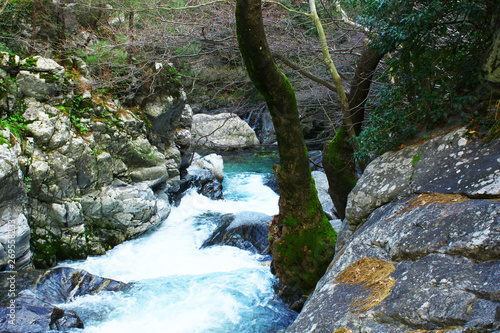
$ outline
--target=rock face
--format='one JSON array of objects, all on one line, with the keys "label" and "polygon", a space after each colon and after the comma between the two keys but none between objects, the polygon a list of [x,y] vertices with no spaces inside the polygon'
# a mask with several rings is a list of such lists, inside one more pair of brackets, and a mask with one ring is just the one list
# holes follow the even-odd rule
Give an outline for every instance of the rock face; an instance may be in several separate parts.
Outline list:
[{"label": "rock face", "polygon": [[[121,282],[92,275],[85,271],[68,268],[58,268],[50,271],[24,270],[15,274],[15,282],[17,286],[24,285],[27,289],[22,291],[16,298],[4,297],[0,309],[0,332],[31,332],[66,331],[77,328],[84,328],[84,323],[73,310],[64,310],[54,305],[71,301],[77,296],[90,295],[103,291],[117,291],[123,289],[126,285]],[[3,282],[8,284],[3,286],[8,289],[9,280],[14,276],[10,273],[0,274]],[[15,318],[14,323],[10,320]]]},{"label": "rock face", "polygon": [[198,114],[194,115],[191,129],[192,133],[192,148],[199,148],[220,149],[218,150],[245,148],[256,146],[260,143],[251,127],[236,115],[228,113],[222,113],[216,115]]},{"label": "rock face", "polygon": [[26,190],[23,181],[22,173],[18,166],[19,162],[15,150],[21,148],[18,144],[12,149],[8,149],[6,145],[0,145],[0,270],[15,270],[25,266],[29,263],[31,258],[30,243],[30,231],[27,219],[22,205],[27,201]]},{"label": "rock face", "polygon": [[226,214],[222,216],[222,223],[207,240],[203,244],[201,248],[216,245],[228,245],[233,246],[256,253],[263,254],[267,250],[269,245],[268,238],[268,227],[272,218],[271,216],[265,214],[253,212],[242,212],[234,214]]},{"label": "rock face", "polygon": [[221,199],[223,198],[223,188],[222,183],[224,178],[223,165],[223,159],[220,155],[212,154],[202,157],[198,154],[194,153],[191,164],[187,169],[187,174],[183,180],[183,190],[192,187],[196,187],[199,193],[208,197],[214,200]]},{"label": "rock face", "polygon": [[372,332],[376,333],[431,332],[498,332],[500,327],[500,206],[498,187],[500,144],[499,140],[486,145],[480,142],[467,142],[463,130],[458,130],[416,146],[408,147],[398,152],[388,153],[371,163],[349,198],[350,209],[348,224],[355,231],[344,240],[327,272],[320,281],[297,319],[285,332]]},{"label": "rock face", "polygon": [[364,173],[363,178],[350,193],[346,210],[346,217],[352,230],[365,221],[372,211],[384,204],[413,193],[462,193],[470,197],[500,197],[500,163],[499,159],[500,141],[496,140],[491,145],[483,146],[483,142],[477,141],[468,142],[466,129],[462,128],[430,140],[422,144],[411,146],[396,152],[388,152],[368,165]]},{"label": "rock face", "polygon": [[[0,94],[0,114],[15,115],[18,123],[23,123],[26,128],[22,142],[5,128],[0,137],[0,240],[0,269],[20,268],[30,262],[31,255],[30,248],[34,253],[33,263],[39,268],[54,266],[58,260],[84,258],[88,255],[101,254],[121,242],[138,236],[160,224],[170,211],[168,194],[180,190],[180,174],[181,154],[175,143],[176,121],[189,128],[190,109],[185,103],[186,97],[182,90],[172,97],[162,94],[150,100],[144,100],[144,111],[136,108],[128,109],[108,96],[90,90],[92,81],[82,75],[89,73],[81,59],[70,60],[71,73],[67,76],[65,68],[50,59],[35,57],[21,60],[5,53],[0,53],[0,75],[12,83],[5,94]],[[7,268],[9,231],[15,224],[16,266]],[[79,90],[63,95],[62,84],[72,87],[79,86]],[[17,107],[21,101],[23,105],[22,110]]]}]

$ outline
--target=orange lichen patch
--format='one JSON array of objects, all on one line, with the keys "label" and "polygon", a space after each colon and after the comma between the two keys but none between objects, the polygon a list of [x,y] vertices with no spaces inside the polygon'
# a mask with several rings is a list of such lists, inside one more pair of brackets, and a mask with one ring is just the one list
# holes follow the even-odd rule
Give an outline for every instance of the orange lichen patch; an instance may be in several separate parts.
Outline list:
[{"label": "orange lichen patch", "polygon": [[431,204],[437,205],[452,204],[456,204],[470,200],[467,197],[459,194],[449,194],[433,193],[428,194],[422,194],[408,201],[405,208],[396,214],[390,217],[392,218],[405,213],[417,207],[422,207]]},{"label": "orange lichen patch", "polygon": [[340,329],[333,332],[334,333],[353,333],[353,331],[349,328],[340,328]]},{"label": "orange lichen patch", "polygon": [[354,309],[358,308],[357,312],[362,312],[368,310],[383,301],[390,293],[390,291],[395,284],[395,279],[389,276],[395,269],[394,265],[386,261],[370,257],[366,257],[355,262],[338,275],[334,283],[354,285],[361,285],[366,291],[353,301],[350,306]]},{"label": "orange lichen patch", "polygon": [[416,330],[408,331],[405,333],[443,333],[455,330],[461,328],[463,328],[459,326],[455,326],[447,328],[436,330]]}]

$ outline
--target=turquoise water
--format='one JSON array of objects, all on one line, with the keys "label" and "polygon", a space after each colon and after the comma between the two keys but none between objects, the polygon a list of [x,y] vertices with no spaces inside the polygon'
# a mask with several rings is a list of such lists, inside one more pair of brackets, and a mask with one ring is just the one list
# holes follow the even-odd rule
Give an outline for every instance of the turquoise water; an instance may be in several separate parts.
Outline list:
[{"label": "turquoise water", "polygon": [[202,243],[216,227],[216,221],[221,214],[245,211],[255,211],[272,215],[278,213],[278,196],[264,184],[272,165],[276,160],[271,153],[258,151],[238,158],[224,156],[225,162],[224,200],[214,201],[200,195],[194,191],[188,191],[178,207],[174,207],[168,219],[157,229],[138,239],[121,244],[103,256],[93,257],[83,261],[65,263],[64,265],[84,269],[94,274],[131,283],[127,289],[119,292],[103,292],[96,295],[77,298],[71,303],[59,306],[69,309],[75,309],[86,325],[80,332],[176,332],[197,333],[274,332],[287,326],[295,318],[296,313],[288,309],[275,295],[273,287],[276,281],[269,268],[269,257],[254,254],[229,246],[217,246],[200,249]]}]

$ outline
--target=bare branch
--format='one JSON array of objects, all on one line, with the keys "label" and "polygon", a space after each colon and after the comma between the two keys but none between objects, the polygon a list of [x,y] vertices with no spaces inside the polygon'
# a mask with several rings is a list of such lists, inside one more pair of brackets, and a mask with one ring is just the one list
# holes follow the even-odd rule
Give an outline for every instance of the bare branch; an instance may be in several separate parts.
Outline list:
[{"label": "bare branch", "polygon": [[269,0],[264,0],[263,3],[268,3],[277,5],[290,12],[297,14],[306,16],[311,18],[311,14],[309,13],[298,11],[291,8],[281,3],[281,2]]},{"label": "bare branch", "polygon": [[298,66],[281,55],[276,53],[272,53],[274,57],[279,60],[292,69],[295,70],[302,75],[310,79],[315,82],[320,84],[324,86],[330,90],[334,92],[337,92],[335,86],[330,83],[329,82],[318,77]]},{"label": "bare branch", "polygon": [[3,4],[1,9],[0,10],[0,15],[2,14],[6,7],[9,1],[10,0],[5,0],[4,4]]}]

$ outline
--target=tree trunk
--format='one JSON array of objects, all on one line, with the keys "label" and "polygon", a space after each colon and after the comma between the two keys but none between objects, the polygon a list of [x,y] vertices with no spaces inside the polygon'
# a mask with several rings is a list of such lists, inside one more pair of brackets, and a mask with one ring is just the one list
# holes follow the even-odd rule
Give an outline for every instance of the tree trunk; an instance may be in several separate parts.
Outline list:
[{"label": "tree trunk", "polygon": [[[354,151],[349,141],[349,137],[344,124],[337,132],[333,140],[326,144],[323,153],[323,166],[328,179],[329,187],[329,193],[340,218],[344,220],[348,195],[357,182],[357,178],[356,165],[353,156]],[[365,114],[365,106],[372,81],[372,77],[375,70],[383,55],[368,45],[366,45],[356,67],[355,75],[351,83],[351,88],[348,95],[351,120],[356,137],[361,132]],[[360,163],[361,170],[364,170],[364,164]]]},{"label": "tree trunk", "polygon": [[260,0],[237,0],[236,15],[238,44],[249,75],[256,88],[261,92],[267,103],[276,132],[280,159],[280,165],[273,168],[278,181],[280,192],[279,215],[274,218],[269,230],[270,246],[277,275],[283,284],[301,289],[305,293],[311,292],[325,271],[334,254],[336,234],[325,216],[317,196],[314,181],[311,176],[308,155],[300,125],[295,95],[291,84],[275,63],[267,43],[263,24]]},{"label": "tree trunk", "polygon": [[365,116],[365,106],[371,86],[373,74],[383,56],[384,55],[368,45],[365,45],[364,49],[359,60],[358,61],[354,77],[351,83],[351,88],[348,97],[352,123],[353,123],[356,136],[360,134]]},{"label": "tree trunk", "polygon": [[490,28],[492,33],[492,43],[487,52],[483,66],[482,71],[482,76],[493,88],[497,90],[497,95],[500,88],[500,7],[492,2],[487,9],[492,10],[492,15],[491,24]]}]

